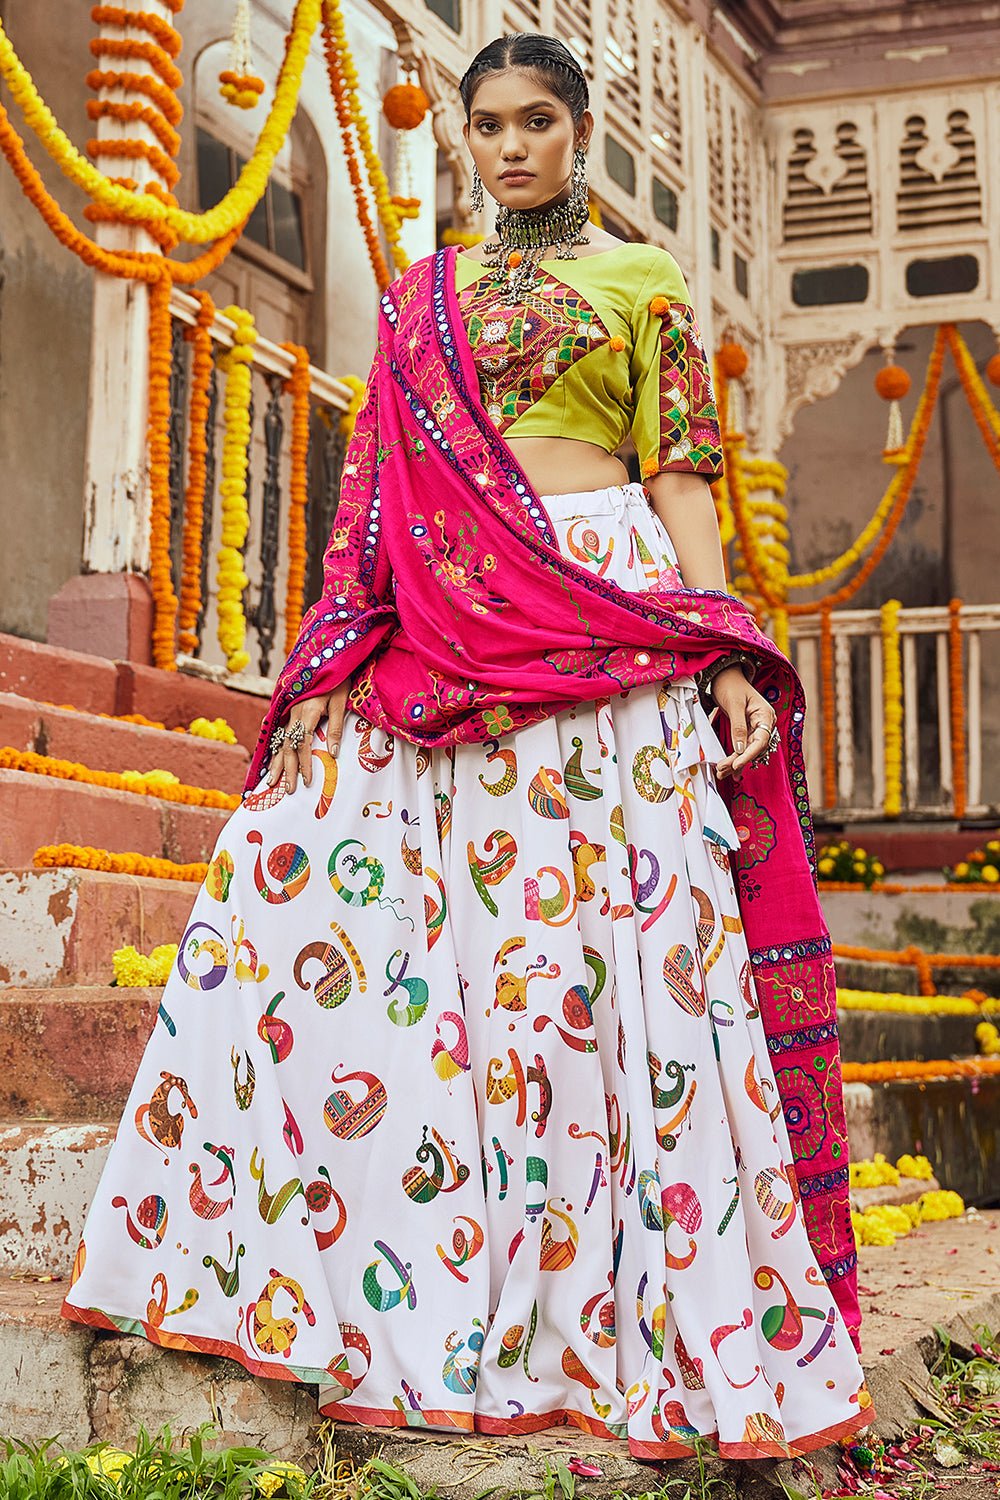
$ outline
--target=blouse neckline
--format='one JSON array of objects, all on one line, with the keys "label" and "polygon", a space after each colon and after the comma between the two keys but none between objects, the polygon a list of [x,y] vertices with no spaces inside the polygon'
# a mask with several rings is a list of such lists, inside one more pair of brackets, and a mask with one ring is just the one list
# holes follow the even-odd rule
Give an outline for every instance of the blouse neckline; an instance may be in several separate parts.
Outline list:
[{"label": "blouse neckline", "polygon": [[[540,260],[538,264],[542,266],[552,265],[557,266],[564,266],[568,264],[580,264],[587,261],[617,254],[624,248],[633,248],[638,242],[623,241],[618,245],[590,254],[576,257],[569,261],[555,257]],[[482,264],[459,250],[456,250],[456,267],[461,263],[467,262],[472,265]],[[485,267],[481,274],[473,278],[469,285],[488,276],[496,276],[496,271]]]}]

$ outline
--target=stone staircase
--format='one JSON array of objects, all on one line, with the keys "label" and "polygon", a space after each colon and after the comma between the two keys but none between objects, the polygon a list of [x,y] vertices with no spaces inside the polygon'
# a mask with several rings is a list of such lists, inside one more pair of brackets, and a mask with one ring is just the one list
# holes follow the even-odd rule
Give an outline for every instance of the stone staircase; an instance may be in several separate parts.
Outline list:
[{"label": "stone staircase", "polygon": [[[288,1458],[307,1453],[314,1408],[309,1392],[286,1383],[256,1380],[225,1359],[167,1353],[143,1341],[98,1333],[60,1319],[59,1307],[87,1208],[157,1010],[160,991],[110,987],[113,950],[132,942],[142,951],[180,938],[196,891],[189,883],[71,869],[34,869],[31,860],[39,845],[66,842],[192,861],[209,857],[226,813],[13,770],[0,770],[0,1432],[38,1439],[60,1432],[67,1443],[130,1440],[140,1420],[155,1428],[165,1416],[192,1424],[214,1415],[225,1442],[257,1442]],[[112,771],[168,769],[190,785],[238,792],[264,707],[261,699],[194,678],[0,637],[0,743]],[[941,1179],[976,1201],[996,1200],[1000,1079],[979,1084],[848,1086],[849,1119],[855,1155],[925,1148],[932,1157],[964,1163],[962,1180]],[[835,941],[897,948],[933,932],[935,947],[985,941],[1000,910],[992,897],[834,894],[824,901]],[[846,1059],[936,1056],[975,1051],[967,1018],[930,1019],[855,1012],[843,1015]],[[199,715],[227,718],[241,742],[234,747],[169,731]],[[913,991],[912,973],[895,969],[863,980],[872,987]],[[166,731],[100,717],[132,713],[164,722]],[[895,868],[907,868],[905,839],[894,857]],[[844,982],[858,983],[859,974],[845,969]]]}]

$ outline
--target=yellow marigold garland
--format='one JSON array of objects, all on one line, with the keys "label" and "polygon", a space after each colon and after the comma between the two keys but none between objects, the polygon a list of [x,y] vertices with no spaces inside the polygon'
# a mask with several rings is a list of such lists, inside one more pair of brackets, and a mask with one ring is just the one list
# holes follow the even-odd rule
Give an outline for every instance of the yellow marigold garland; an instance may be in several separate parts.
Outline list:
[{"label": "yellow marigold garland", "polygon": [[948,341],[963,390],[983,439],[996,467],[1000,470],[1000,416],[980,376],[967,345],[956,327],[949,324]]},{"label": "yellow marigold garland", "polygon": [[366,389],[366,381],[352,374],[338,376],[340,382],[349,386],[352,392],[351,398],[347,408],[341,412],[339,420],[341,434],[347,443],[352,437],[357,416],[363,401]]},{"label": "yellow marigold garland", "polygon": [[837,1007],[843,1010],[859,1010],[920,1015],[968,1015],[1000,1013],[1000,1000],[985,997],[978,1001],[970,996],[924,995],[912,995],[892,992],[857,990],[837,986]]},{"label": "yellow marigold garland", "polygon": [[196,326],[185,334],[193,346],[189,407],[188,474],[185,494],[182,551],[182,571],[178,625],[180,650],[191,653],[199,646],[196,625],[201,606],[202,534],[203,530],[210,402],[209,394],[213,365],[211,329],[215,314],[214,303],[207,292],[197,289],[194,293],[199,303]]},{"label": "yellow marigold garland", "polygon": [[922,1194],[916,1202],[899,1205],[878,1205],[869,1207],[862,1214],[852,1210],[851,1219],[857,1245],[888,1245],[894,1243],[895,1239],[923,1223],[961,1217],[965,1212],[965,1204],[959,1194],[947,1190],[932,1190]]},{"label": "yellow marigold garland", "polygon": [[186,212],[147,193],[138,193],[114,184],[75,148],[45,103],[0,23],[0,70],[27,123],[61,170],[97,203],[129,220],[147,225],[166,225],[185,242],[202,243],[219,238],[246,220],[264,194],[276,156],[284,144],[297,104],[306,60],[320,17],[321,0],[297,0],[272,106],[248,160],[235,184],[213,208],[198,214]]},{"label": "yellow marigold garland", "polygon": [[4,746],[0,750],[0,768],[8,769],[145,795],[176,803],[231,811],[240,805],[240,797],[214,789],[195,787],[179,782],[173,773],[157,769],[144,773],[136,771],[115,772],[92,769],[82,764]]},{"label": "yellow marigold garland", "polygon": [[220,717],[210,720],[202,716],[193,719],[185,732],[193,736],[233,745],[238,743],[235,732],[225,719]]},{"label": "yellow marigold garland", "polygon": [[868,1063],[846,1062],[842,1064],[844,1083],[855,1082],[872,1083],[892,1081],[921,1080],[943,1078],[990,1076],[1000,1074],[1000,1058],[939,1059],[924,1061],[899,1060]]},{"label": "yellow marigold garland", "polygon": [[305,578],[307,559],[308,452],[309,444],[311,372],[308,351],[301,345],[287,343],[282,346],[294,357],[294,369],[285,389],[290,391],[292,402],[290,453],[288,540],[288,569],[285,614],[285,650],[288,655],[295,645],[304,610]]},{"label": "yellow marigold garland", "polygon": [[246,648],[246,623],[242,599],[248,580],[243,567],[243,554],[249,527],[247,476],[249,466],[251,373],[256,331],[253,314],[232,304],[222,314],[234,324],[233,347],[220,355],[219,366],[225,375],[224,428],[220,490],[221,516],[221,540],[218,555],[217,592],[218,640],[225,654],[228,671],[237,673],[250,663]]},{"label": "yellow marigold garland", "polygon": [[352,119],[351,105],[343,75],[342,57],[335,29],[324,15],[323,44],[329,81],[356,205],[356,214],[363,233],[375,277],[380,291],[384,291],[392,278],[371,216],[351,133]]},{"label": "yellow marigold garland", "polygon": [[207,862],[181,863],[162,858],[147,856],[134,851],[114,852],[94,847],[69,844],[60,844],[39,847],[32,858],[35,868],[80,868],[101,872],[200,883],[206,879],[208,867]]},{"label": "yellow marigold garland", "polygon": [[882,636],[884,767],[885,789],[883,801],[883,809],[887,817],[899,817],[902,806],[902,723],[903,719],[901,655],[899,625],[900,601],[894,599],[884,602],[880,612],[880,623]]},{"label": "yellow marigold garland", "polygon": [[995,1056],[1000,1054],[1000,1031],[994,1023],[988,1022],[983,1022],[976,1026],[975,1033],[976,1041],[981,1053],[987,1056]]}]

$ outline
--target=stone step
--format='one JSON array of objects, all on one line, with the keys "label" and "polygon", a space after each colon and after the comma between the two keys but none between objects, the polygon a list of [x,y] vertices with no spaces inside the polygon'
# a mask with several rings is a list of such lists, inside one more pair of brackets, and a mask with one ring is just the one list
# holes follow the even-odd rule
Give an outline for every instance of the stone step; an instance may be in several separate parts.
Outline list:
[{"label": "stone step", "polygon": [[848,1082],[843,1091],[852,1159],[872,1158],[880,1150],[893,1162],[903,1153],[926,1154],[942,1187],[958,1192],[969,1205],[1000,1203],[1000,1074],[969,1078],[963,1077],[890,1081],[874,1084]]},{"label": "stone step", "polygon": [[116,1129],[116,1124],[68,1122],[47,1123],[22,1120],[0,1124],[0,1275],[32,1273],[68,1277],[90,1203]]},{"label": "stone step", "polygon": [[160,944],[180,941],[198,888],[194,883],[111,874],[71,868],[39,870],[25,869],[0,872],[0,983],[28,987],[108,984],[112,977],[111,957],[116,949],[131,944],[145,954]]},{"label": "stone step", "polygon": [[[834,943],[883,950],[901,950],[913,944],[928,952],[997,953],[1000,949],[1000,892],[966,892],[957,888],[943,892],[907,891],[903,893],[824,891],[821,896],[823,909]],[[905,991],[914,971],[900,968],[893,988]],[[983,988],[989,990],[986,972],[978,976]],[[1000,994],[1000,969],[993,974]]]},{"label": "stone step", "polygon": [[157,1015],[161,993],[160,989],[68,986],[62,989],[13,988],[0,993],[0,1119],[81,1122],[117,1120],[121,1115],[145,1045]]},{"label": "stone step", "polygon": [[979,1015],[927,1015],[875,1010],[839,1009],[837,1014],[843,1061],[866,1062],[893,1060],[924,1061],[974,1055],[977,1050],[975,1028],[983,1018]]},{"label": "stone step", "polygon": [[208,860],[228,815],[225,811],[169,802],[163,799],[27,773],[0,769],[0,870],[30,867],[38,846],[65,843],[93,846],[119,852],[133,851],[186,863]]},{"label": "stone step", "polygon": [[169,672],[131,662],[117,662],[0,633],[0,693],[11,693],[39,701],[71,705],[80,712],[120,714],[137,713],[166,724],[168,729],[189,724],[194,717],[225,718],[235,731],[238,742],[250,751],[254,748],[267,702],[257,693],[207,680],[182,672]]},{"label": "stone step", "polygon": [[0,744],[82,764],[92,769],[112,771],[165,769],[172,772],[184,783],[238,794],[242,789],[250,756],[244,747],[100,717],[90,713],[68,711],[13,694],[0,693]]},{"label": "stone step", "polygon": [[853,847],[861,847],[882,861],[889,877],[910,872],[939,872],[943,866],[951,866],[988,839],[996,836],[996,830],[981,827],[962,829],[953,824],[913,824],[901,827],[897,824],[872,824],[854,823],[840,831],[817,829],[818,846],[846,837]]}]

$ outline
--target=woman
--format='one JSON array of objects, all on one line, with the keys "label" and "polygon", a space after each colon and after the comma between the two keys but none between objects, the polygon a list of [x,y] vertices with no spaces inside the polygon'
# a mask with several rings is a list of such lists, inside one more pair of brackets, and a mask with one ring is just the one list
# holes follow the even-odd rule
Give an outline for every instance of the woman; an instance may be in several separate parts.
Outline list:
[{"label": "woman", "polygon": [[[627,1439],[632,1454],[653,1460],[689,1453],[699,1433],[736,1458],[804,1452],[869,1423],[872,1411],[851,1337],[858,1331],[829,944],[811,880],[798,681],[743,605],[727,593],[709,480],[721,472],[718,426],[703,352],[680,272],[664,250],[617,240],[588,224],[585,154],[594,124],[582,71],[558,40],[519,34],[484,48],[460,84],[476,172],[500,203],[496,246],[424,257],[381,300],[378,349],[347,460],[322,592],[279,679],[240,809],[223,832],[83,1234],[65,1315],[175,1347],[228,1354],[257,1373],[317,1383],[321,1410],[343,1420],[510,1434],[564,1422]],[[643,465],[644,488],[613,455],[631,430]],[[698,688],[719,704],[728,749],[712,727]]]}]

